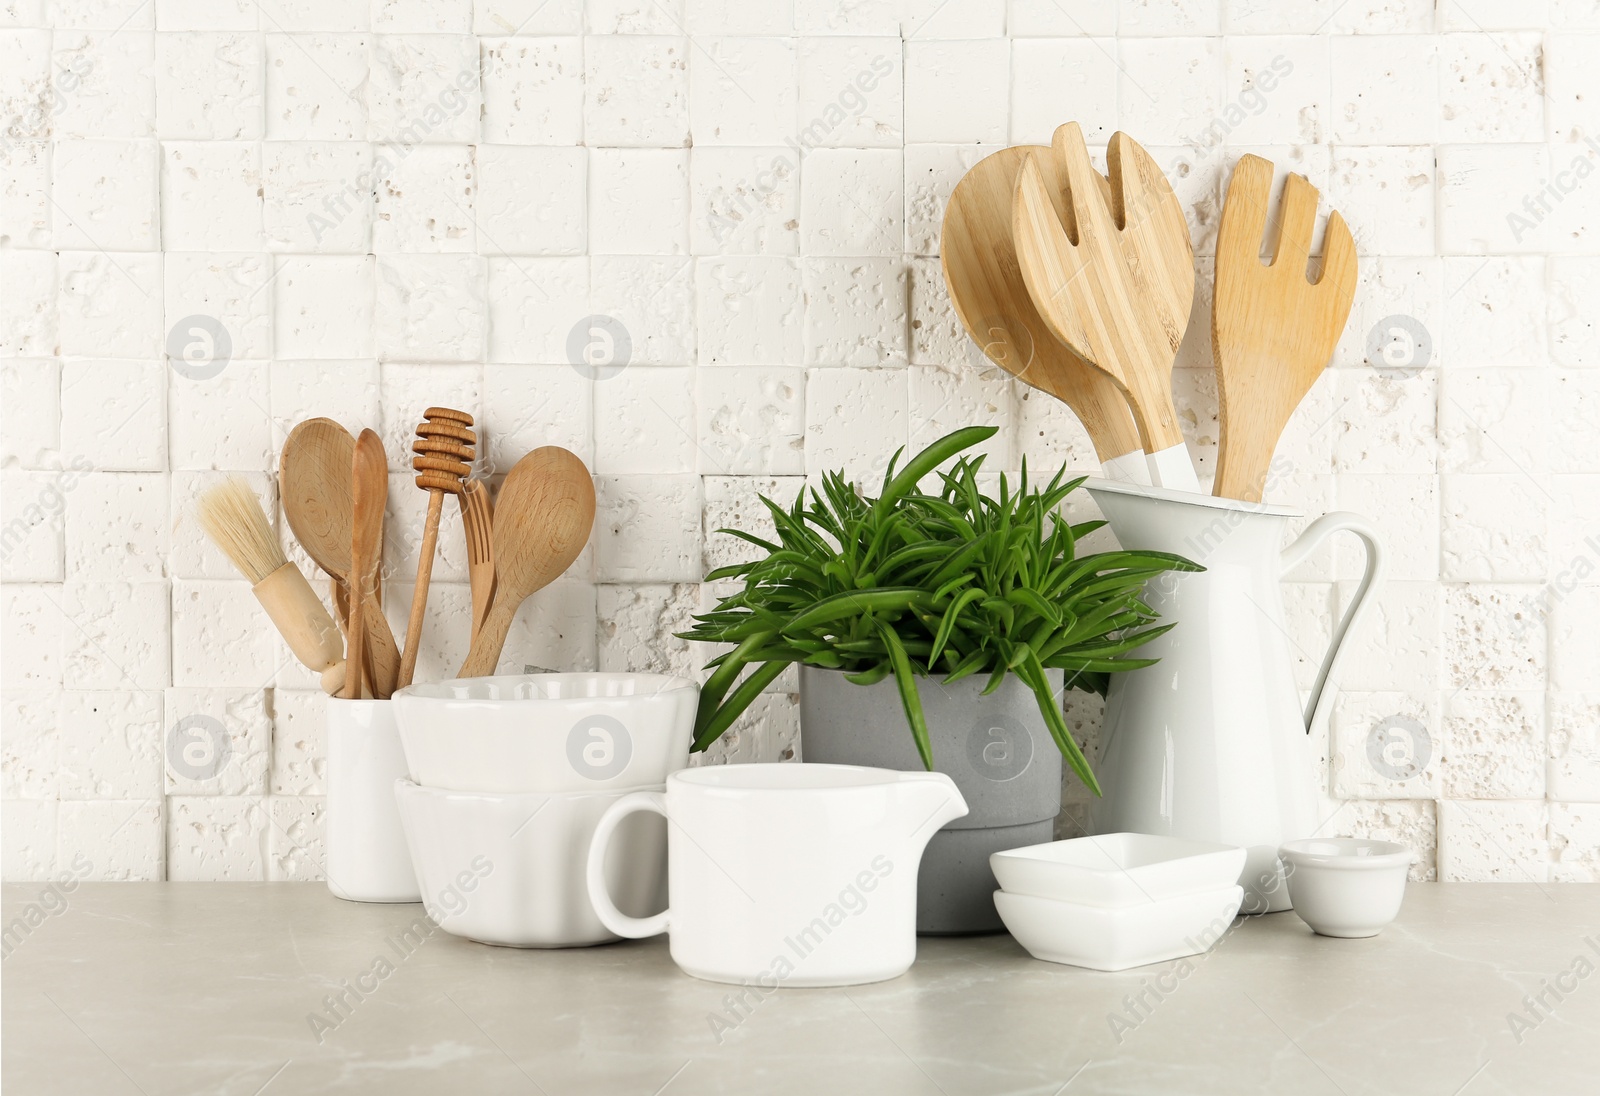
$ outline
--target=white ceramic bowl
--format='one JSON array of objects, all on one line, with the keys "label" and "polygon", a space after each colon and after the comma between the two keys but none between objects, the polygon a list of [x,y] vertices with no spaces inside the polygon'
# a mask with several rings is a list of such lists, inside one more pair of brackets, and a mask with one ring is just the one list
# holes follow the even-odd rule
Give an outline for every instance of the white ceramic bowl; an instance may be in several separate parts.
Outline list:
[{"label": "white ceramic bowl", "polygon": [[[395,782],[394,792],[426,911],[444,931],[483,943],[526,948],[586,946],[618,939],[601,923],[587,895],[586,867],[589,845],[600,816],[628,791],[566,794],[480,794],[425,788],[403,779]],[[659,816],[638,815],[627,818],[612,837],[604,867],[610,894],[618,905],[637,917],[658,913],[666,904],[666,825]]]},{"label": "white ceramic bowl", "polygon": [[1003,891],[1099,906],[1136,905],[1203,891],[1213,891],[1237,883],[1245,862],[1246,850],[1235,846],[1136,833],[1118,833],[1051,842],[991,854],[990,865]]},{"label": "white ceramic bowl", "polygon": [[1398,915],[1413,854],[1406,846],[1391,842],[1354,838],[1324,838],[1294,841],[1282,845],[1279,855],[1286,864],[1289,895],[1296,913],[1319,935],[1344,938],[1374,937]]},{"label": "white ceramic bowl", "polygon": [[1243,901],[1243,889],[1234,883],[1225,887],[1129,906],[1091,906],[1063,900],[996,891],[993,899],[1004,923],[1015,939],[1036,959],[1106,971],[1116,971],[1205,952],[1228,931]]},{"label": "white ceramic bowl", "polygon": [[665,675],[622,673],[549,673],[462,679],[411,686],[395,693],[392,700],[411,780],[424,787],[477,792],[579,792],[626,789],[661,784],[669,773],[687,766],[699,689],[693,681]]}]

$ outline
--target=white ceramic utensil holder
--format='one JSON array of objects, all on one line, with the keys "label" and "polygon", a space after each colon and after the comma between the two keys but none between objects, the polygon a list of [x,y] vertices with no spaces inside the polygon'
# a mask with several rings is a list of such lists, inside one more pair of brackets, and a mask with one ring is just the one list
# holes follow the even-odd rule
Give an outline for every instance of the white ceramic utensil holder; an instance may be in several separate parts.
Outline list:
[{"label": "white ceramic utensil holder", "polygon": [[421,896],[394,795],[395,781],[408,775],[390,700],[349,700],[331,697],[326,700],[327,768],[324,824],[328,888],[336,897],[353,901],[394,903],[419,902]]}]

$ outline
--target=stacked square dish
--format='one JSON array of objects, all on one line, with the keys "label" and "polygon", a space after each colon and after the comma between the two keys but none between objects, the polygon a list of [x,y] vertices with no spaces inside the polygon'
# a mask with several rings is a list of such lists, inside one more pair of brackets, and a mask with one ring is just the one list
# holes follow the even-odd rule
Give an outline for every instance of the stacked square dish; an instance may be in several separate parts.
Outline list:
[{"label": "stacked square dish", "polygon": [[1205,952],[1228,930],[1240,908],[1244,893],[1237,881],[1246,861],[1244,848],[1137,833],[1117,833],[1048,843],[992,854],[989,863],[1002,888],[993,894],[997,909],[1011,934],[1036,959],[1106,971],[1115,971]]},{"label": "stacked square dish", "polygon": [[[633,791],[662,791],[667,774],[686,767],[699,688],[689,680],[662,675],[617,673],[555,673],[463,679],[408,687],[394,694],[393,704],[410,779],[395,781],[395,795],[426,912],[446,931],[480,942],[518,947],[569,947],[607,942],[619,938],[602,925],[588,898],[585,874],[588,849],[600,816],[616,801]],[[657,913],[665,904],[665,822],[657,815],[639,814],[627,818],[613,837],[604,866],[610,893],[622,911],[638,917]]]}]

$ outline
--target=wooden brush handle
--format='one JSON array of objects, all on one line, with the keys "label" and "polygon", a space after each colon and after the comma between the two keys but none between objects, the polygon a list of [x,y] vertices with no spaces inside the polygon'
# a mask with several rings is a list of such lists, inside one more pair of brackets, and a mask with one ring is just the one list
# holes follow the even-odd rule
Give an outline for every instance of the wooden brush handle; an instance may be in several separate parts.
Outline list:
[{"label": "wooden brush handle", "polygon": [[283,565],[253,586],[253,593],[298,660],[309,669],[322,674],[322,687],[332,695],[344,684],[345,664],[344,644],[339,629],[297,566],[291,562]]}]

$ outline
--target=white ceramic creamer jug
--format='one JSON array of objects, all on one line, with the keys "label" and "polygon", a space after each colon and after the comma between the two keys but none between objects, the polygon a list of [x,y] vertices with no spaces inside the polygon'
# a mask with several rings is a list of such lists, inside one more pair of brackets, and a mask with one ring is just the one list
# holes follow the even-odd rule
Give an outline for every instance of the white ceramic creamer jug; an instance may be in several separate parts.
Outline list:
[{"label": "white ceramic creamer jug", "polygon": [[[686,973],[707,980],[749,985],[764,994],[783,986],[837,986],[879,981],[903,974],[915,958],[916,875],[924,847],[941,826],[968,811],[953,781],[944,774],[837,765],[788,763],[713,766],[670,773],[664,794],[640,791],[617,801],[600,819],[588,855],[588,890],[601,923],[623,937],[645,937],[668,931],[672,958]],[[607,845],[618,822],[640,809],[659,812],[668,818],[668,909],[649,919],[626,916],[614,906],[601,873]]]},{"label": "white ceramic creamer jug", "polygon": [[[1153,666],[1111,676],[1097,775],[1105,795],[1095,808],[1092,824],[1099,834],[1128,831],[1226,843],[1246,848],[1244,913],[1261,913],[1291,908],[1276,852],[1285,841],[1311,837],[1321,823],[1308,730],[1323,721],[1332,692],[1325,687],[1347,637],[1382,575],[1383,557],[1375,531],[1366,520],[1350,512],[1334,512],[1315,521],[1289,547],[1282,547],[1287,523],[1300,514],[1293,509],[1093,479],[1088,486],[1122,547],[1178,553],[1208,568],[1204,573],[1167,573],[1146,585],[1145,600],[1173,628],[1134,653],[1160,660]],[[1335,629],[1304,708],[1296,686],[1280,588],[1281,577],[1336,531],[1354,532],[1366,546],[1365,571],[1349,607]]]}]

